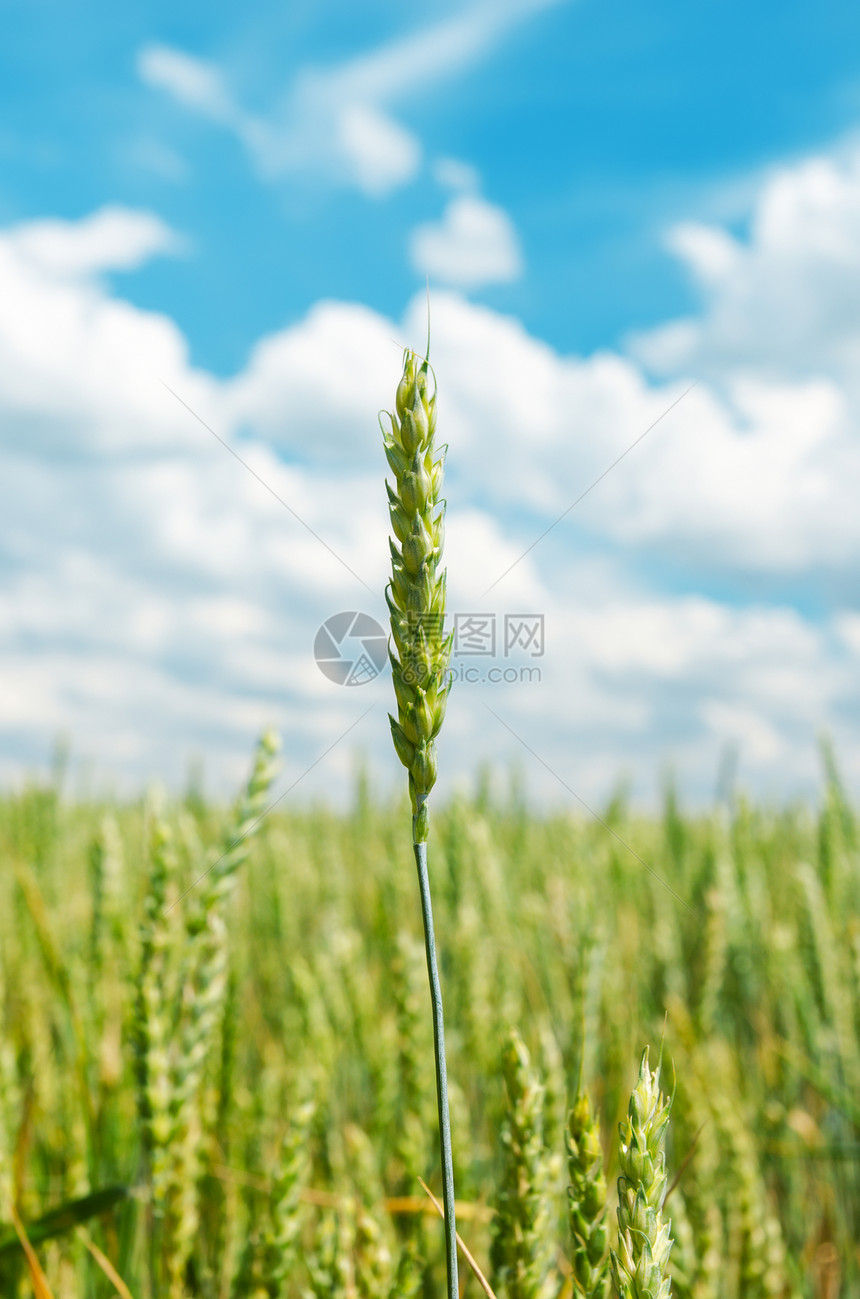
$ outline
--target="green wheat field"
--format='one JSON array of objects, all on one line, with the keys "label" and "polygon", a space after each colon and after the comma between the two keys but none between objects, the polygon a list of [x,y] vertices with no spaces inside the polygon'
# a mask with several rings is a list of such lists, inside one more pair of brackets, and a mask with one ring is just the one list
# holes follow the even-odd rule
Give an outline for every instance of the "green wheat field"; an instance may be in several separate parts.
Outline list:
[{"label": "green wheat field", "polygon": [[[418,1179],[440,1194],[438,1135],[426,969],[406,803],[382,802],[367,777],[358,778],[350,811],[267,809],[278,762],[272,737],[264,737],[235,808],[156,796],[125,804],[74,803],[46,784],[0,798],[0,1295],[87,1299],[118,1294],[144,1299],[330,1296],[394,1299],[445,1293],[444,1226]],[[670,792],[660,817],[634,816],[621,794],[595,819],[533,812],[518,791],[480,782],[475,797],[434,808],[431,871],[445,1002],[459,1232],[499,1299],[613,1294],[611,1272],[598,1266],[589,1282],[585,1254],[618,1247],[619,1138],[645,1049],[671,1110],[665,1141],[671,1292],[682,1299],[860,1296],[860,826],[826,751],[827,785],[819,807],[759,808],[740,797],[704,815],[685,815]],[[461,1291],[478,1297],[481,1282],[462,1264]],[[598,1121],[600,1141],[587,1142],[586,1109]]]}]

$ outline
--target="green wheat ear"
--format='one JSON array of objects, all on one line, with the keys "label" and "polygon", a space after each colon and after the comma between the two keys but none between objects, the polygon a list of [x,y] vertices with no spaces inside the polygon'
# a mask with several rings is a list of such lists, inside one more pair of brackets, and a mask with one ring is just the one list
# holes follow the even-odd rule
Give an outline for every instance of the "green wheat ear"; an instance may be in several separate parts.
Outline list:
[{"label": "green wheat ear", "polygon": [[664,1218],[663,1207],[668,1185],[664,1148],[672,1101],[660,1092],[660,1067],[650,1071],[647,1047],[641,1058],[639,1077],[630,1099],[627,1119],[619,1126],[621,1175],[618,1180],[619,1207],[617,1211],[619,1230],[618,1252],[611,1251],[611,1265],[614,1284],[620,1299],[638,1299],[646,1295],[653,1299],[670,1299],[671,1285],[668,1269],[672,1240],[669,1221]]},{"label": "green wheat ear", "polygon": [[567,1139],[568,1163],[571,1182],[569,1189],[569,1218],[573,1248],[571,1261],[572,1268],[573,1293],[589,1299],[603,1299],[607,1289],[609,1266],[608,1254],[607,1191],[598,1119],[593,1113],[587,1092],[581,1091],[569,1116]]},{"label": "green wheat ear", "polygon": [[393,537],[390,541],[392,577],[386,592],[396,653],[390,654],[399,719],[389,716],[395,750],[408,772],[413,815],[413,842],[425,843],[429,832],[426,800],[437,778],[436,739],[443,721],[450,686],[448,675],[452,638],[444,636],[446,585],[444,571],[440,571],[444,540],[444,503],[441,498],[444,454],[435,452],[436,394],[428,388],[429,364],[407,349],[395,401],[396,413],[388,413],[390,428],[382,426],[385,454],[395,479],[393,488],[386,480]]},{"label": "green wheat ear", "polygon": [[436,393],[428,391],[429,362],[406,350],[393,413],[388,413],[389,428],[381,421],[386,458],[394,476],[394,488],[386,481],[393,536],[390,542],[392,577],[386,592],[395,652],[390,652],[398,717],[389,716],[395,750],[408,771],[412,813],[412,836],[420,893],[433,1021],[438,1112],[442,1166],[446,1247],[447,1299],[459,1299],[453,1169],[442,997],[435,943],[427,853],[429,824],[426,800],[437,778],[436,739],[443,721],[450,685],[447,680],[452,638],[444,638],[445,574],[440,570],[444,535],[444,503],[441,496],[444,457],[435,451]]}]

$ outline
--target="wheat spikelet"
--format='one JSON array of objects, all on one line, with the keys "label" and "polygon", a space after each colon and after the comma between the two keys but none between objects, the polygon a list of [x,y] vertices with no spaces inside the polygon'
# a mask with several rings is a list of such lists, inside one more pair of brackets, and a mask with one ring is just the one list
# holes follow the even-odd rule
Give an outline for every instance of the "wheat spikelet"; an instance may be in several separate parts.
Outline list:
[{"label": "wheat spikelet", "polygon": [[450,685],[447,676],[453,637],[444,638],[445,574],[440,569],[444,540],[444,504],[441,498],[443,456],[435,453],[436,397],[428,391],[429,362],[406,350],[395,401],[396,413],[388,415],[390,427],[382,426],[385,453],[395,479],[394,488],[386,481],[394,539],[390,539],[392,578],[386,593],[396,654],[389,651],[399,720],[389,715],[395,750],[408,771],[412,816],[412,834],[419,885],[433,1017],[438,1112],[442,1162],[448,1299],[457,1299],[459,1290],[453,1172],[442,995],[438,970],[427,859],[428,817],[426,801],[436,779],[436,738],[443,722]]},{"label": "wheat spikelet", "polygon": [[494,1289],[499,1284],[510,1299],[547,1299],[558,1292],[558,1278],[552,1275],[555,1250],[553,1217],[548,1194],[552,1170],[544,1141],[544,1090],[532,1068],[528,1051],[517,1033],[511,1031],[503,1052],[502,1065],[507,1095],[507,1113],[501,1136],[504,1153],[504,1173],[494,1221],[491,1254]]},{"label": "wheat spikelet", "polygon": [[264,812],[267,795],[276,771],[277,738],[266,732],[259,743],[252,773],[221,853],[200,882],[196,908],[186,923],[189,946],[188,965],[183,987],[184,1015],[181,1058],[176,1071],[176,1090],[179,1104],[195,1095],[199,1087],[205,1063],[213,1044],[219,1015],[227,988],[227,955],[224,913],[226,900],[235,886],[236,873],[248,855],[251,837]]},{"label": "wheat spikelet", "polygon": [[687,1299],[692,1293],[694,1283],[699,1279],[699,1247],[703,1242],[698,1238],[693,1226],[685,1193],[680,1186],[675,1186],[672,1197],[672,1217],[671,1224],[673,1240],[673,1247],[668,1270],[672,1280],[673,1293],[676,1299]]},{"label": "wheat spikelet", "polygon": [[851,993],[850,964],[847,957],[847,944],[841,941],[834,918],[829,909],[827,896],[815,871],[805,862],[796,867],[805,902],[806,920],[811,934],[813,962],[817,973],[821,1008],[820,1039],[824,1047],[839,1057],[842,1073],[850,1089],[854,1091],[860,1078],[860,1053],[855,1025],[856,1008]]},{"label": "wheat spikelet", "polygon": [[391,1252],[377,1220],[364,1206],[359,1205],[356,1212],[355,1257],[356,1284],[360,1299],[390,1299],[393,1269]]},{"label": "wheat spikelet", "polygon": [[571,1181],[569,1189],[569,1217],[573,1248],[571,1260],[574,1292],[590,1299],[601,1299],[607,1289],[608,1277],[608,1262],[607,1191],[598,1121],[592,1112],[588,1094],[583,1092],[578,1098],[569,1116],[567,1143],[569,1172]]},{"label": "wheat spikelet", "polygon": [[352,1253],[354,1242],[354,1228],[346,1213],[336,1215],[328,1211],[322,1216],[318,1227],[315,1247],[307,1261],[310,1286],[309,1295],[316,1299],[330,1299],[336,1295],[345,1299],[357,1299],[352,1262]]},{"label": "wheat spikelet", "polygon": [[291,1118],[290,1127],[283,1141],[272,1207],[272,1232],[270,1247],[272,1260],[270,1280],[282,1287],[286,1282],[298,1251],[302,1218],[300,1191],[308,1180],[311,1164],[309,1149],[309,1138],[316,1111],[316,1102],[309,1098],[298,1105]]},{"label": "wheat spikelet", "polygon": [[225,904],[235,884],[236,872],[249,854],[250,840],[265,811],[265,804],[276,769],[277,738],[268,731],[258,743],[253,769],[222,851],[198,883],[197,906],[186,922],[187,956],[181,988],[179,1051],[173,1063],[171,1086],[169,1169],[167,1176],[166,1213],[168,1231],[167,1262],[171,1299],[180,1299],[184,1294],[184,1274],[199,1226],[197,1191],[200,1155],[205,1129],[201,1091],[206,1067],[217,1041],[228,982],[228,955]]},{"label": "wheat spikelet", "polygon": [[617,1211],[619,1228],[618,1252],[611,1251],[613,1280],[620,1299],[669,1299],[671,1292],[668,1264],[672,1243],[669,1223],[663,1220],[663,1206],[668,1184],[663,1146],[671,1105],[659,1091],[660,1068],[650,1072],[647,1047],[641,1059],[639,1077],[630,1099],[627,1118],[619,1127],[621,1175],[618,1181],[619,1206]]},{"label": "wheat spikelet", "polygon": [[785,1294],[787,1287],[785,1247],[780,1223],[763,1176],[750,1116],[739,1093],[737,1079],[726,1051],[722,1049],[709,1053],[710,1075],[710,1105],[724,1146],[730,1153],[731,1178],[734,1184],[729,1216],[728,1228],[734,1244],[729,1253],[736,1268],[741,1292],[752,1297],[767,1297]]},{"label": "wheat spikelet", "polygon": [[168,883],[175,870],[175,855],[171,831],[165,823],[156,817],[151,834],[149,885],[145,900],[144,922],[141,926],[141,951],[135,1019],[135,1041],[138,1081],[138,1106],[143,1125],[145,1154],[148,1161],[155,1212],[162,1212],[169,1178],[168,1149],[173,1134],[172,1099],[173,1094],[170,1061],[171,1015],[166,996],[167,952],[171,937],[165,910]]},{"label": "wheat spikelet", "polygon": [[386,593],[396,654],[390,654],[399,720],[389,717],[396,752],[408,771],[415,843],[426,842],[428,825],[425,801],[437,778],[436,738],[443,722],[449,689],[447,678],[452,639],[444,637],[446,578],[440,569],[444,540],[444,505],[441,498],[444,456],[435,451],[436,396],[428,391],[429,364],[408,351],[404,355],[403,373],[396,395],[396,413],[389,413],[390,428],[383,427],[384,449],[395,480],[393,489],[386,481],[391,522],[396,540],[391,540],[392,578]]},{"label": "wheat spikelet", "polygon": [[705,898],[706,912],[703,940],[703,967],[697,1012],[697,1017],[703,1036],[711,1035],[716,1024],[719,999],[727,963],[728,940],[725,898],[719,886],[714,886],[708,890]]},{"label": "wheat spikelet", "polygon": [[269,1219],[251,1229],[233,1285],[233,1294],[259,1299],[276,1299],[285,1294],[298,1258],[304,1210],[300,1192],[309,1180],[311,1162],[309,1143],[316,1110],[316,1101],[308,1098],[300,1101],[291,1113],[289,1126],[281,1141],[272,1193]]},{"label": "wheat spikelet", "polygon": [[104,992],[100,985],[106,958],[106,939],[109,933],[116,935],[119,929],[118,921],[119,899],[123,866],[121,838],[114,815],[104,815],[98,833],[90,845],[90,875],[92,904],[90,940],[89,971],[94,1000]]}]

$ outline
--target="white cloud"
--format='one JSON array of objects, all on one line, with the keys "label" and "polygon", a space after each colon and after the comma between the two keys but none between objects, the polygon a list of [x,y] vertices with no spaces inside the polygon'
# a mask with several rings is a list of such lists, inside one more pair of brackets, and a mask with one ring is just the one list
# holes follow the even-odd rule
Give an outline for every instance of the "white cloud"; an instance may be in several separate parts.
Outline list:
[{"label": "white cloud", "polygon": [[450,16],[408,32],[373,50],[326,71],[313,74],[316,84],[328,83],[339,97],[382,102],[393,102],[425,94],[428,88],[465,70],[481,60],[515,27],[566,0],[479,0],[461,8]]},{"label": "white cloud", "polygon": [[421,158],[421,148],[414,136],[388,116],[372,105],[355,103],[344,108],[338,120],[337,143],[358,187],[373,197],[381,197],[409,181],[417,172]]},{"label": "white cloud", "polygon": [[176,237],[152,215],[107,208],[79,222],[37,221],[0,234],[0,279],[4,285],[0,303],[0,406],[4,413],[0,444],[75,457],[118,447],[145,452],[189,442],[192,432],[159,381],[183,385],[190,400],[207,413],[214,387],[208,377],[189,371],[186,341],[170,319],[143,312],[108,294],[95,278],[97,271],[138,266],[147,256],[175,248]]},{"label": "white cloud", "polygon": [[[625,457],[561,524],[627,546],[644,547],[718,572],[809,573],[823,567],[847,581],[860,553],[860,520],[853,486],[860,476],[860,447],[855,430],[860,412],[842,386],[830,378],[776,379],[745,372],[730,376],[716,389],[702,383],[684,396],[686,379],[651,386],[633,361],[607,352],[585,359],[563,356],[527,333],[519,322],[450,294],[436,293],[432,300],[434,365],[445,376],[444,399],[453,464],[495,508],[531,512],[533,536],[569,507],[620,457]],[[421,339],[424,302],[417,297],[408,336]],[[651,425],[651,431],[625,456]]]},{"label": "white cloud", "polygon": [[318,302],[298,325],[263,339],[253,349],[246,368],[224,390],[223,412],[239,427],[252,429],[298,460],[328,466],[342,465],[352,472],[358,467],[371,469],[378,462],[379,434],[375,414],[390,398],[391,375],[399,363],[400,351],[395,341],[396,327],[366,307],[333,302]]},{"label": "white cloud", "polygon": [[443,157],[436,160],[433,165],[433,175],[436,182],[446,188],[461,192],[476,192],[479,186],[479,175],[475,168],[463,161],[452,157]]},{"label": "white cloud", "polygon": [[424,95],[438,83],[463,72],[488,54],[514,27],[565,0],[479,0],[451,16],[413,30],[359,56],[326,69],[303,68],[286,91],[280,104],[266,117],[246,112],[217,66],[163,44],[144,46],[138,56],[138,72],[143,82],[164,91],[189,108],[232,132],[245,146],[262,178],[271,179],[294,173],[324,174],[331,182],[356,186],[371,197],[380,198],[413,179],[420,167],[422,152],[418,138],[393,117],[392,107]]},{"label": "white cloud", "polygon": [[160,218],[150,213],[133,211],[119,207],[106,207],[79,221],[52,219],[35,220],[11,229],[2,236],[4,246],[35,269],[50,275],[90,276],[100,271],[135,269],[157,255],[179,253],[186,245]]},{"label": "white cloud", "polygon": [[282,109],[268,118],[247,112],[229,89],[221,72],[213,65],[166,46],[145,46],[138,56],[138,73],[147,84],[165,91],[181,103],[232,132],[246,148],[260,176],[269,180],[294,172],[323,172],[339,184],[354,185],[371,197],[381,197],[412,179],[421,163],[421,148],[416,138],[379,107],[380,96],[348,94],[338,88],[337,78],[307,74],[300,79]]},{"label": "white cloud", "polygon": [[[835,641],[831,626],[813,627],[792,610],[775,605],[733,609],[709,598],[646,594],[624,579],[620,568],[593,567],[587,559],[578,561],[573,600],[561,599],[553,574],[545,570],[526,607],[545,613],[546,652],[543,658],[523,661],[540,670],[542,678],[502,687],[456,682],[443,744],[443,761],[456,761],[464,750],[489,762],[517,752],[529,769],[530,783],[550,796],[564,797],[563,781],[594,807],[622,771],[629,773],[638,796],[655,797],[659,769],[669,761],[677,763],[681,788],[700,799],[711,794],[725,748],[738,748],[743,783],[783,797],[812,789],[818,774],[817,737],[822,724],[836,731],[838,748],[852,764],[860,757],[849,723],[840,723],[843,710],[856,713],[860,697],[853,665]],[[521,749],[484,705],[493,709],[556,775],[557,780]],[[512,604],[495,599],[500,624]]]},{"label": "white cloud", "polygon": [[831,375],[858,394],[856,375],[860,358],[860,335],[854,286],[860,273],[860,146],[855,145],[831,156],[820,156],[774,170],[764,180],[753,205],[747,238],[738,238],[721,229],[687,222],[670,230],[668,245],[680,257],[704,297],[704,310],[696,316],[655,329],[635,340],[634,352],[658,373],[685,371],[721,378],[729,372],[750,369],[781,376]]},{"label": "white cloud", "polygon": [[[395,323],[358,304],[321,302],[299,323],[259,341],[243,371],[226,381],[192,368],[185,339],[170,320],[123,303],[98,276],[108,265],[158,252],[170,239],[141,214],[128,214],[96,255],[98,215],[45,242],[38,225],[0,234],[0,509],[3,519],[0,637],[4,665],[3,724],[9,738],[3,775],[46,759],[58,731],[131,784],[157,772],[181,780],[187,757],[202,750],[219,788],[240,777],[255,730],[272,720],[283,730],[293,779],[375,701],[375,711],[307,781],[330,795],[354,741],[370,754],[384,781],[403,782],[383,724],[389,680],[350,693],[330,685],[314,666],[311,651],[316,626],[340,608],[362,608],[383,619],[387,523],[376,409],[391,402],[400,364],[393,338],[424,347],[424,295]],[[651,793],[660,761],[675,757],[686,792],[709,797],[724,744],[740,744],[742,772],[758,790],[789,794],[811,788],[817,774],[817,732],[829,726],[849,772],[860,771],[857,615],[850,609],[860,541],[852,490],[858,474],[855,401],[834,371],[815,377],[726,368],[718,386],[704,381],[540,544],[517,563],[518,556],[683,390],[682,380],[651,384],[633,359],[611,354],[565,358],[510,319],[444,291],[432,297],[432,358],[440,379],[440,434],[448,444],[450,610],[544,613],[547,633],[540,680],[510,685],[458,683],[443,737],[442,793],[484,757],[502,763],[521,750],[486,709],[488,703],[583,798],[596,801],[625,764],[640,793]],[[833,613],[808,619],[763,588],[741,608],[711,595],[655,591],[641,576],[651,555],[681,552],[694,579],[718,571],[727,582],[767,572],[827,574]],[[289,510],[212,439],[158,382],[162,378],[232,445]],[[698,254],[718,286],[735,268],[714,241]],[[512,564],[511,574],[483,601],[480,592]],[[535,784],[555,793],[553,778],[536,766]],[[346,561],[356,580],[317,537]]]},{"label": "white cloud", "polygon": [[647,448],[647,472],[612,475],[600,497],[607,512],[606,531],[628,542],[650,542],[662,548],[686,545],[688,558],[738,572],[805,572],[822,565],[839,570],[853,565],[860,546],[860,520],[852,502],[849,483],[860,470],[860,452],[841,390],[828,380],[781,383],[747,375],[728,382],[728,401],[722,402],[705,389],[695,389]]},{"label": "white cloud", "polygon": [[718,700],[705,700],[701,710],[702,718],[721,744],[740,751],[756,765],[776,762],[783,754],[784,747],[777,729],[756,710],[748,706],[737,706]]},{"label": "white cloud", "polygon": [[452,199],[446,207],[440,222],[420,225],[413,231],[410,241],[411,260],[416,269],[447,284],[470,288],[518,279],[523,270],[522,256],[513,224],[504,210],[474,195],[462,195]]},{"label": "white cloud", "polygon": [[840,638],[849,649],[856,654],[860,656],[860,614],[855,613],[847,614],[840,615],[836,622],[836,631]]},{"label": "white cloud", "polygon": [[145,84],[165,90],[179,101],[213,119],[230,121],[235,109],[220,72],[214,65],[163,44],[149,44],[140,50],[137,62],[138,73]]}]

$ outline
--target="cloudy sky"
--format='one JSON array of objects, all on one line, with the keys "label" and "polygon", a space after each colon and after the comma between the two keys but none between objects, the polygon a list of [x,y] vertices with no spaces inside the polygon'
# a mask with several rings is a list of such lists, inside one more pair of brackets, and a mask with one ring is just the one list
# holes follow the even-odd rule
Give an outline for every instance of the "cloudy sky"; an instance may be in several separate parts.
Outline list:
[{"label": "cloudy sky", "polygon": [[[621,776],[647,804],[671,768],[689,801],[708,802],[730,752],[742,786],[769,800],[814,794],[820,777],[819,736],[831,734],[847,778],[860,781],[860,11],[840,3],[710,3],[684,9],[661,0],[473,0],[408,8],[388,0],[257,2],[243,9],[153,2],[129,7],[38,0],[6,7],[0,65],[0,779],[11,783],[48,770],[58,737],[68,740],[78,783],[132,791],[157,778],[178,788],[197,759],[213,792],[240,780],[256,733],[271,722],[284,737],[283,791],[341,798],[361,752],[384,789],[403,779],[387,735],[390,675],[350,687],[334,683],[314,661],[316,629],[343,610],[383,619],[387,523],[377,411],[392,404],[404,344],[425,347],[427,281],[447,474],[449,606],[458,619],[457,678],[439,754],[443,792],[470,778],[480,761],[519,766],[537,796],[598,806]],[[343,640],[344,663],[361,648]]]}]

